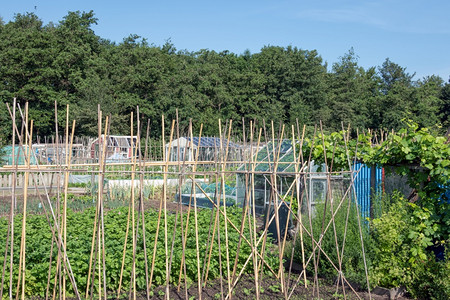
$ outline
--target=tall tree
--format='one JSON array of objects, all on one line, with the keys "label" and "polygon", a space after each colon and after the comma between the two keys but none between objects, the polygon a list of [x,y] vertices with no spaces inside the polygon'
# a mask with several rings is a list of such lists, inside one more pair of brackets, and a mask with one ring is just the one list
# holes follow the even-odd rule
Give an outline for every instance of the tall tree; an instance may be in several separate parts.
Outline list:
[{"label": "tall tree", "polygon": [[449,130],[450,130],[450,79],[443,87],[439,96],[442,102],[441,101],[441,106],[439,110],[440,118],[442,125]]},{"label": "tall tree", "polygon": [[420,125],[426,127],[431,127],[440,124],[440,117],[439,113],[442,106],[442,101],[439,97],[443,86],[443,80],[438,76],[432,75],[434,76],[428,76],[416,82],[416,87],[412,96],[412,100],[411,111],[413,115],[412,119]]},{"label": "tall tree", "polygon": [[407,118],[411,118],[413,115],[412,103],[414,89],[412,79],[415,74],[410,75],[410,74],[406,72],[406,68],[401,67],[398,64],[391,62],[388,57],[378,70],[379,74],[382,81],[380,86],[383,96],[378,103],[377,115],[379,116],[379,123],[375,124],[377,128],[394,129],[399,129],[402,125],[402,119]]},{"label": "tall tree", "polygon": [[292,122],[299,117],[301,122],[309,124],[314,123],[317,119],[325,116],[320,108],[324,108],[326,93],[325,81],[326,71],[326,67],[322,64],[322,60],[315,50],[311,51],[303,50],[289,46],[285,48],[281,47],[268,46],[263,48],[260,53],[254,55],[254,62],[257,69],[265,76],[264,93],[268,100],[262,108],[266,113],[269,120],[288,122]]},{"label": "tall tree", "polygon": [[412,79],[416,73],[410,74],[406,72],[406,68],[402,67],[386,58],[381,67],[378,68],[378,70],[382,80],[382,90],[385,95],[393,88],[397,85],[402,85],[408,87],[412,86]]},{"label": "tall tree", "polygon": [[0,96],[3,101],[11,102],[13,97],[17,97],[18,103],[23,106],[26,101],[30,101],[30,114],[31,118],[35,119],[35,132],[45,134],[50,132],[53,122],[50,106],[53,101],[59,98],[58,92],[54,87],[54,71],[52,67],[52,63],[55,53],[52,48],[55,42],[52,26],[44,26],[41,20],[33,13],[26,14],[16,14],[14,20],[2,26],[0,34],[0,79]]},{"label": "tall tree", "polygon": [[363,67],[358,66],[358,59],[352,47],[345,55],[341,57],[339,62],[333,64],[331,73],[328,77],[329,85],[329,106],[333,113],[328,125],[333,129],[338,130],[341,128],[341,123],[350,124],[355,128],[367,128],[372,126],[371,120],[372,116],[370,110],[379,95],[377,86],[379,82],[374,68],[370,68],[366,71]]}]

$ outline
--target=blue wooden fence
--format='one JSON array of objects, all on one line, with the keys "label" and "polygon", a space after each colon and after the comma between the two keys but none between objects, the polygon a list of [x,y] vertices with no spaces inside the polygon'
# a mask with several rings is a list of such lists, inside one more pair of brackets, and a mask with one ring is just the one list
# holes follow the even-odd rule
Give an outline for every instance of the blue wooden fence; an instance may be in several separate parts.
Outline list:
[{"label": "blue wooden fence", "polygon": [[[353,167],[354,172],[354,187],[358,205],[360,210],[361,217],[365,219],[366,218],[371,217],[371,207],[379,208],[380,203],[374,203],[374,201],[381,201],[382,187],[383,179],[383,170],[381,167],[377,167],[375,173],[375,188],[372,192],[371,181],[371,177],[372,175],[371,168],[365,165],[360,163],[356,163]],[[446,192],[444,192],[439,201],[447,201],[447,203],[450,203],[450,182],[445,188],[447,188]],[[354,196],[353,192],[352,194],[353,198]]]},{"label": "blue wooden fence", "polygon": [[374,193],[372,193],[371,180],[372,173],[371,168],[365,165],[360,163],[356,163],[353,167],[354,171],[354,187],[356,195],[357,201],[360,211],[361,217],[364,219],[370,217],[370,210],[372,202],[378,198],[379,199],[378,195],[381,195],[382,189],[382,168],[376,168],[375,175],[375,188]]}]

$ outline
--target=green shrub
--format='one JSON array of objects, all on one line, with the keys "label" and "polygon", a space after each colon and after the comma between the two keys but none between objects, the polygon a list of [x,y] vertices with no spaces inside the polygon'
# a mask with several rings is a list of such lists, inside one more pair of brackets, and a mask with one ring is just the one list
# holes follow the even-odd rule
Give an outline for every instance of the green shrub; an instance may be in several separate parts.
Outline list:
[{"label": "green shrub", "polygon": [[408,226],[407,207],[398,201],[391,205],[387,212],[382,214],[381,217],[373,220],[371,225],[372,229],[372,237],[376,246],[371,254],[374,258],[374,263],[371,270],[371,282],[376,286],[380,286],[388,288],[395,287],[402,285],[407,285],[412,281],[413,273],[409,259],[410,248],[405,244],[407,237]]},{"label": "green shrub", "polygon": [[450,257],[443,261],[436,261],[432,254],[428,259],[421,264],[418,268],[410,288],[410,293],[415,297],[422,299],[428,299],[445,300],[450,298]]},{"label": "green shrub", "polygon": [[410,294],[415,297],[434,299],[446,299],[450,297],[449,262],[436,262],[434,255],[428,248],[438,243],[445,246],[446,241],[437,241],[436,237],[441,225],[431,210],[409,202],[399,193],[393,195],[391,205],[380,217],[373,220],[371,226],[373,242],[376,245],[369,254],[372,258],[371,279],[372,285],[381,286],[388,288],[400,286],[405,286]]}]

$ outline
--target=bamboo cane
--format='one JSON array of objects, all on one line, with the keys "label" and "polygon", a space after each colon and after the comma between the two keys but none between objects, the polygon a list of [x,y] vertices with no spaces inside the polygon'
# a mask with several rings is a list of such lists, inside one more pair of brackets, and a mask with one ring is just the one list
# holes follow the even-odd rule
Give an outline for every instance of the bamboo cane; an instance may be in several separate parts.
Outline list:
[{"label": "bamboo cane", "polygon": [[[366,281],[370,300],[372,298],[370,290],[370,285],[368,271],[366,259],[365,254],[364,244],[361,225],[359,210],[359,207],[357,201],[355,201],[356,206],[357,210],[357,215],[358,225],[363,256],[363,260],[365,269]],[[346,150],[346,155],[349,166],[350,170],[351,169],[351,165],[350,161],[349,152],[347,144],[348,137],[347,139],[344,139],[344,142]],[[353,195],[357,200],[356,192],[354,186],[354,178],[352,174],[351,180],[351,184]],[[356,161],[357,153],[355,149],[355,154],[354,161]]]},{"label": "bamboo cane", "polygon": [[[186,232],[186,237],[184,232],[183,215],[182,192],[181,188],[185,178],[184,174],[186,166],[186,161],[187,155],[186,150],[183,156],[183,163],[182,170],[179,164],[178,165],[179,171],[183,172],[181,173],[178,189],[178,194],[179,196],[178,201],[178,205],[180,212],[180,218],[181,222],[180,222],[182,245],[182,254],[180,268],[179,272],[179,276],[177,288],[178,292],[180,291],[182,270],[184,271],[184,279],[185,277],[184,283],[185,297],[188,298],[187,278],[187,274],[185,256],[185,247],[186,243],[187,231]],[[176,110],[177,130],[177,140],[180,138],[179,131],[179,125],[178,110]],[[193,139],[189,139],[187,147],[189,154],[191,151]],[[187,224],[188,224],[190,208],[191,206],[191,201],[189,201],[189,206],[187,220]],[[177,141],[177,148],[179,153],[179,146]],[[192,122],[192,118],[189,121],[190,125]],[[202,130],[202,126],[201,124],[200,133]]]},{"label": "bamboo cane", "polygon": [[[295,148],[294,149],[294,159],[296,162],[294,165],[295,169],[296,177],[297,198],[298,216],[297,216],[299,224],[295,233],[291,255],[289,273],[289,277],[290,279],[290,274],[293,261],[294,253],[297,238],[297,234],[300,230],[301,253],[302,257],[302,262],[303,270],[307,269],[306,268],[305,263],[305,257],[303,239],[303,230],[301,225],[303,221],[302,216],[302,205],[300,200],[303,194],[303,189],[300,193],[299,165],[299,161],[303,167],[303,163],[302,148],[303,144],[304,134],[306,126],[304,126],[302,136],[300,144],[299,156],[297,160]],[[295,145],[295,130],[292,124],[292,135],[293,145]],[[306,273],[307,272],[303,272],[304,276],[304,287],[307,288]],[[289,286],[286,288],[289,289]],[[298,121],[297,126],[298,128]]]},{"label": "bamboo cane", "polygon": [[[50,252],[49,267],[47,284],[46,291],[46,300],[48,300],[49,295],[51,270],[52,269],[53,251],[54,242],[58,244],[57,239],[52,239],[52,243]],[[57,103],[55,99],[54,105],[55,109],[55,114],[54,112],[55,118],[55,125],[56,141],[56,145],[58,145],[58,139],[57,141],[58,133],[58,126],[57,107]],[[53,177],[54,173],[52,173],[52,176],[50,186],[50,190],[48,191],[48,195],[50,195],[52,190],[53,184]],[[52,138],[52,144],[55,144],[53,137]],[[58,253],[60,253],[60,247],[58,246]],[[56,148],[58,151],[58,146]],[[49,155],[48,152],[47,155]],[[59,180],[59,175],[58,178]]]},{"label": "bamboo cane", "polygon": [[[63,214],[63,238],[64,248],[67,249],[67,207],[68,187],[69,173],[66,169],[64,180],[64,191]],[[75,125],[75,120],[73,120],[71,140],[70,149],[69,146],[69,105],[67,105],[66,112],[66,155],[65,153],[66,159],[66,164],[68,168],[70,168],[71,150],[72,150],[73,140]],[[63,299],[67,298],[66,297],[66,272],[64,269],[63,282]]]},{"label": "bamboo cane", "polygon": [[[104,235],[105,231],[104,224],[104,212],[103,189],[105,164],[107,152],[106,150],[108,142],[108,138],[110,125],[110,118],[106,115],[103,146],[101,159],[99,162],[99,169],[100,173],[98,175],[98,197],[100,217],[100,223],[98,226],[99,231],[98,240],[101,245],[101,248],[99,244],[99,257],[101,252],[103,279],[103,294],[104,300],[108,299],[107,298],[106,283],[106,278],[105,245],[105,239]],[[101,273],[99,269],[99,299],[101,298],[101,279]],[[100,270],[100,256],[99,258],[99,268]]]},{"label": "bamboo cane", "polygon": [[[22,235],[22,252],[23,250],[22,259],[22,287],[21,285],[22,293],[22,297],[21,295],[22,300],[25,299],[26,265],[26,220],[27,214],[26,210],[27,210],[28,186],[29,176],[29,172],[25,172],[24,189],[24,197],[23,212]],[[28,144],[27,157],[27,164],[30,165],[31,148],[33,132],[33,120],[31,120],[29,132]],[[28,129],[27,132],[28,134]]]},{"label": "bamboo cane", "polygon": [[[20,249],[19,266],[19,272],[18,281],[16,289],[16,300],[19,295],[19,288],[22,287],[22,300],[24,299],[25,281],[25,253],[26,235],[25,237],[26,229],[26,213],[28,185],[28,179],[29,173],[25,172],[24,178],[25,177],[23,185],[24,197],[22,227],[21,245]],[[22,131],[21,138],[22,136],[25,129],[25,144],[28,148],[29,131],[28,124],[28,101],[25,107],[25,123],[26,124],[22,123]],[[29,148],[22,153],[28,157]],[[29,167],[29,162],[30,161],[26,160],[26,163]],[[20,287],[20,282],[23,284]],[[23,138],[21,140],[23,141]]]},{"label": "bamboo cane", "polygon": [[[253,148],[252,150],[252,171],[251,175],[252,189],[253,189],[252,194],[252,200],[251,198],[253,209],[253,227],[254,251],[252,251],[252,254],[254,262],[254,266],[253,266],[255,277],[255,283],[257,291],[256,290],[257,296],[257,300],[259,297],[259,282],[260,278],[258,272],[258,255],[255,255],[258,253],[257,244],[256,225],[257,227],[256,220],[256,208],[254,188],[255,179],[254,176],[256,155],[253,159]],[[258,136],[257,149],[259,149],[261,140],[262,133],[262,129],[260,129],[259,132]],[[253,136],[253,132],[252,130],[252,134]]]},{"label": "bamboo cane", "polygon": [[[224,159],[223,152],[222,132],[221,127],[221,121],[219,118],[219,130],[220,142],[221,162],[221,190],[223,198],[224,205],[223,206],[225,217],[224,228],[225,236],[226,258],[227,275],[228,291],[231,291],[231,287],[230,264],[229,254],[228,235],[228,228],[226,218],[227,211],[226,210],[225,184],[224,171],[225,173],[226,165],[226,155]],[[230,127],[229,134],[231,133],[231,125]],[[230,126],[231,124],[231,119],[230,121]]]},{"label": "bamboo cane", "polygon": [[[257,248],[256,221],[255,195],[254,191],[251,194],[251,199],[253,218],[252,217],[253,225],[249,222],[250,232],[253,236],[253,249],[252,253],[253,261],[253,269],[255,280],[256,295],[256,299],[258,300],[260,296],[259,282],[258,261],[258,256],[254,253],[258,252]],[[251,183],[252,183],[251,187],[254,189],[254,181],[255,161],[257,157],[253,155],[253,135],[252,122],[250,122],[250,127],[251,137],[250,141],[252,146],[251,147]],[[258,136],[257,149],[259,149],[262,133],[262,129],[260,129]],[[252,233],[251,228],[254,228]],[[250,216],[248,220],[250,221]]]},{"label": "bamboo cane", "polygon": [[[163,176],[163,191],[164,213],[164,238],[165,254],[166,276],[166,299],[169,300],[169,296],[170,274],[168,256],[168,233],[167,210],[167,177],[169,169],[168,164],[165,164],[165,170]],[[174,130],[175,120],[172,121],[170,134],[169,145],[173,144],[172,143],[173,135]],[[166,162],[170,161],[170,156],[171,148],[169,147],[168,153],[166,157]],[[164,140],[164,131],[163,133],[163,142]]]},{"label": "bamboo cane", "polygon": [[[347,207],[346,217],[344,229],[343,239],[342,243],[340,259],[339,263],[342,264],[342,260],[343,260],[345,246],[347,233],[348,223],[349,218],[350,214],[351,201],[349,199]],[[341,124],[343,131],[342,130],[343,134],[344,143],[346,143],[345,136],[345,131],[343,127],[343,122],[341,122]],[[342,283],[342,285],[344,285],[343,278],[341,278],[341,274],[339,272],[338,277],[338,282],[341,281]],[[338,284],[336,287],[336,293],[338,289]],[[344,296],[345,298],[345,293]]]},{"label": "bamboo cane", "polygon": [[[326,170],[327,178],[327,191],[325,205],[325,209],[328,201],[329,203],[332,217],[331,217],[333,228],[337,258],[338,258],[339,268],[338,274],[341,274],[342,274],[342,263],[341,263],[339,247],[338,242],[335,222],[334,215],[333,203],[331,187],[331,179],[329,171],[327,156],[327,151],[325,145],[323,128],[321,120],[320,122],[320,127],[322,143]],[[342,287],[344,298],[346,298],[344,282],[339,280],[337,282],[337,289],[340,281],[342,283]],[[331,169],[334,158],[334,148],[333,151],[331,165]],[[325,223],[325,210],[324,212],[323,221]],[[341,275],[337,278],[341,278]],[[322,229],[323,225],[322,223]]]},{"label": "bamboo cane", "polygon": [[[21,132],[19,136],[19,146],[23,147],[24,135],[24,127],[28,132],[28,105],[26,102],[25,111],[25,119],[23,118],[22,117]],[[19,266],[18,279],[16,289],[16,299],[18,299],[19,295],[21,278],[22,274],[22,265],[23,251],[22,247],[23,241],[23,234],[21,238],[21,243],[19,257]],[[24,151],[23,149],[24,156],[25,156],[27,152],[26,147]],[[28,144],[26,140],[25,141],[25,145],[27,146]],[[25,188],[23,185],[24,192],[25,194]],[[22,220],[25,220],[25,216],[24,214],[24,219]],[[26,136],[25,139],[27,138]]]},{"label": "bamboo cane", "polygon": [[[269,149],[269,145],[268,142],[269,140],[266,129],[265,121],[263,118],[263,124],[264,136],[266,144],[267,154],[267,159],[269,174],[273,172],[272,168],[273,168],[271,160],[271,152],[273,153],[274,159],[275,157],[275,145],[272,140],[272,150]],[[266,235],[264,235],[263,239],[263,243],[261,247],[261,252],[260,254],[263,258],[264,254],[265,247],[266,241]],[[267,213],[265,217],[265,223],[264,228],[268,228],[269,223],[270,225],[269,218],[269,213]],[[258,272],[260,272],[260,277],[262,277],[263,271],[262,265],[263,261],[260,261],[259,264],[258,268]],[[269,203],[269,207],[267,208],[267,212],[270,212],[271,202],[272,197],[273,199],[273,193],[271,193],[270,196]],[[252,185],[252,191],[254,191],[254,185]],[[267,203],[265,201],[264,205],[265,207]],[[266,181],[268,180],[267,179],[264,175]]]},{"label": "bamboo cane", "polygon": [[[286,292],[284,286],[284,281],[283,262],[283,256],[282,249],[280,241],[280,228],[278,210],[278,198],[276,195],[271,198],[274,204],[275,214],[275,219],[276,229],[278,237],[278,244],[279,254],[278,252],[279,260],[279,271],[278,276],[280,277],[281,291],[285,294]],[[278,145],[278,149],[276,153],[276,159],[274,159],[274,166],[273,173],[271,177],[272,186],[276,188],[272,190],[272,194],[276,193],[278,187],[277,182],[277,173],[279,158],[281,150],[281,146],[283,139],[284,129],[284,125],[282,125],[281,132]],[[274,125],[272,121],[271,125],[272,129],[272,141],[275,145]],[[264,245],[262,251],[266,251]]]},{"label": "bamboo cane", "polygon": [[[311,199],[309,199],[309,193],[306,193],[306,198],[308,210],[308,217],[311,234],[311,241],[313,249],[314,267],[314,275],[313,294],[313,296],[316,290],[317,294],[316,297],[319,297],[319,293],[318,272],[318,259],[316,259],[316,255],[314,245],[314,236],[312,224]],[[312,138],[312,142],[307,164],[309,168],[311,165],[311,159],[313,151],[315,139],[317,131],[317,126],[315,126],[314,129],[314,133]],[[306,178],[305,176],[304,183],[306,187]]]},{"label": "bamboo cane", "polygon": [[[140,199],[142,226],[142,233],[144,253],[145,268],[146,284],[146,294],[147,300],[150,300],[150,292],[148,284],[149,277],[148,270],[148,263],[146,243],[146,232],[145,219],[143,197],[144,199],[143,190],[143,180],[145,171],[145,167],[143,167],[143,163],[142,158],[141,151],[139,151],[139,159],[140,179]],[[135,149],[141,149],[141,127],[139,115],[139,107],[137,107],[137,111],[138,119],[137,117],[138,128],[138,132],[137,137],[138,145]],[[147,158],[147,143],[149,136],[150,125],[149,118],[147,124],[147,129],[146,133],[144,159],[145,161]]]},{"label": "bamboo cane", "polygon": [[[61,235],[61,220],[60,197],[61,199],[60,191],[61,193],[60,186],[60,181],[62,173],[62,159],[60,159],[60,155],[59,146],[60,140],[58,127],[57,110],[57,105],[55,100],[55,114],[57,147],[56,158],[57,162],[55,163],[59,164],[58,182],[57,187],[57,199],[56,203],[57,217],[57,222],[59,227],[58,231],[58,235]],[[62,257],[61,248],[61,244],[58,240],[58,250],[57,263],[54,282],[53,299],[57,298],[56,297],[57,283],[58,281],[59,285],[58,291],[59,293],[59,298],[61,299],[62,288],[61,287],[61,261]]]},{"label": "bamboo cane", "polygon": [[[96,236],[97,228],[97,221],[99,213],[100,207],[99,208],[100,203],[98,202],[97,201],[96,212],[94,218],[94,225],[92,238],[91,247],[88,276],[87,281],[85,298],[87,299],[89,290],[91,275],[91,271],[94,272],[95,268],[96,267],[92,268],[92,266],[97,235]],[[102,117],[102,113],[100,110],[100,106],[98,106],[98,141],[100,144],[101,137]],[[100,151],[100,146],[99,149]],[[119,285],[120,287],[120,282]]]},{"label": "bamboo cane", "polygon": [[[198,226],[197,204],[197,200],[195,190],[194,191],[194,213],[195,233],[196,247],[197,269],[198,287],[199,299],[201,300],[202,298],[202,289],[200,269],[199,247]],[[196,163],[198,159],[198,156],[200,151],[198,149],[195,161],[193,167],[193,173],[197,172],[196,171]],[[191,140],[193,140],[193,137],[192,122],[190,122],[190,126],[189,130],[190,132]],[[201,137],[200,135],[199,140],[198,147],[200,147],[201,143]]]},{"label": "bamboo cane", "polygon": [[[131,152],[133,157],[131,159],[132,163],[131,184],[131,195],[130,200],[131,210],[132,242],[132,252],[134,257],[136,251],[136,246],[135,223],[135,192],[134,185],[136,166],[136,160],[134,155],[134,150],[135,144],[134,146],[133,127],[133,112],[131,112],[131,124],[130,128],[131,134]],[[132,287],[133,299],[136,300],[136,263],[134,258],[132,264]]]},{"label": "bamboo cane", "polygon": [[[11,230],[11,237],[10,270],[9,294],[9,298],[12,299],[12,285],[13,287],[12,280],[13,269],[14,243],[14,211],[15,205],[16,182],[17,168],[17,164],[15,160],[15,138],[16,130],[14,130],[16,127],[16,98],[14,98],[13,105],[14,105],[13,110],[12,124],[13,128],[12,139],[12,151],[13,155],[12,160],[12,164],[16,167],[12,175],[12,179],[13,183],[12,185],[11,208],[10,216]],[[9,106],[7,106],[7,107],[9,111]]]}]

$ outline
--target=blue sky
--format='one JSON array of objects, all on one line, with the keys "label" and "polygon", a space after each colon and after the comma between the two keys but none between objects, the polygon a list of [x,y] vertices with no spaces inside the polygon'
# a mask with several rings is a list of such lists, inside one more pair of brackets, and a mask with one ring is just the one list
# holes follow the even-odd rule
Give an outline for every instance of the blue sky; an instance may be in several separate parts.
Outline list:
[{"label": "blue sky", "polygon": [[416,72],[415,80],[434,73],[448,82],[450,74],[450,0],[431,0],[427,1],[411,0],[380,0],[376,1],[354,0],[327,0],[309,1],[277,0],[177,1],[161,1],[69,0],[22,0],[17,1],[0,1],[0,15],[5,22],[11,20],[15,13],[34,12],[42,19],[45,24],[51,21],[57,23],[70,11],[86,11],[93,10],[99,20],[93,28],[97,35],[119,43],[130,34],[137,34],[145,38],[151,43],[161,46],[169,38],[178,50],[184,49],[191,51],[206,49],[220,51],[227,50],[239,54],[248,49],[253,53],[259,52],[264,45],[286,46],[291,45],[302,49],[311,50],[316,49],[330,67],[334,63],[352,47],[359,58],[358,63],[365,68],[381,65],[388,56],[392,61],[407,69],[410,74]]}]

